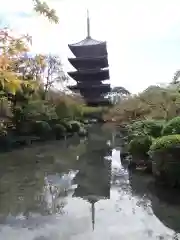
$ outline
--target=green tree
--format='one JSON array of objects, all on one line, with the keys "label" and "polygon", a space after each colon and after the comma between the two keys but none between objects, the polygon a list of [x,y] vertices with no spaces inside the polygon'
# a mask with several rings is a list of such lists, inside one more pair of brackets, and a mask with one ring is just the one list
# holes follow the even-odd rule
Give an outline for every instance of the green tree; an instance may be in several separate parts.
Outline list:
[{"label": "green tree", "polygon": [[43,15],[49,19],[51,21],[55,23],[58,23],[59,19],[57,15],[55,10],[50,8],[46,2],[44,1],[36,0],[32,0],[34,5],[34,10],[42,15]]}]

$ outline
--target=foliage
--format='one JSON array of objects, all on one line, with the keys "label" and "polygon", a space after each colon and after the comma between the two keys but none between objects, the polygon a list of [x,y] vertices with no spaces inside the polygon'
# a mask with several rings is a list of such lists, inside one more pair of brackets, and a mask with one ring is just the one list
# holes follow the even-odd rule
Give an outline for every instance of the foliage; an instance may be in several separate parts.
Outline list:
[{"label": "foliage", "polygon": [[30,37],[26,36],[15,37],[14,34],[7,29],[1,29],[0,36],[0,46],[1,50],[0,61],[0,81],[1,89],[10,93],[15,94],[17,90],[21,89],[22,85],[26,86],[30,83],[28,81],[22,80],[21,75],[16,71],[17,69],[17,65],[21,56],[29,50],[29,38]]},{"label": "foliage", "polygon": [[43,138],[49,137],[52,130],[50,126],[47,122],[43,121],[35,121],[33,124],[33,130],[34,134]]},{"label": "foliage", "polygon": [[133,155],[142,155],[142,156],[147,154],[152,143],[152,137],[148,136],[139,136],[131,140],[128,147],[129,147],[129,152]]},{"label": "foliage", "polygon": [[79,133],[79,136],[86,136],[87,134],[87,130],[82,126],[81,126],[78,133]]},{"label": "foliage", "polygon": [[69,124],[71,125],[73,133],[74,132],[79,132],[81,127],[82,127],[82,124],[80,122],[76,121],[70,121]]},{"label": "foliage", "polygon": [[55,23],[58,23],[59,20],[55,10],[50,8],[47,4],[47,3],[43,1],[43,2],[39,0],[32,0],[34,4],[34,10],[42,15],[43,15],[49,19],[51,21]]},{"label": "foliage", "polygon": [[0,123],[0,137],[8,135],[7,134],[7,130],[6,126],[2,120]]},{"label": "foliage", "polygon": [[54,105],[46,101],[40,100],[33,100],[23,106],[22,110],[23,112],[23,114],[26,120],[47,120],[45,121],[52,119],[56,119],[57,117]]},{"label": "foliage", "polygon": [[148,153],[156,152],[154,151],[161,150],[166,150],[172,147],[174,147],[178,145],[180,145],[180,135],[176,134],[178,135],[172,135],[164,136],[153,141],[153,143],[150,148],[150,152]]},{"label": "foliage", "polygon": [[55,124],[53,127],[53,131],[56,137],[56,139],[60,139],[63,135],[64,137],[66,133],[66,129],[63,125],[59,124]]},{"label": "foliage", "polygon": [[60,123],[60,124],[64,126],[67,132],[72,133],[73,132],[72,125],[71,126],[70,122],[63,120],[65,121],[61,120]]},{"label": "foliage", "polygon": [[127,98],[127,96],[130,96],[130,92],[126,89],[123,87],[114,87],[108,95],[108,96],[112,102],[113,104],[117,104],[118,103],[122,100]]},{"label": "foliage", "polygon": [[148,87],[146,90],[141,93],[136,95],[132,95],[126,99],[123,100],[112,108],[105,117],[108,119],[114,119],[120,123],[130,123],[133,121],[151,119],[163,119],[168,120],[174,117],[179,115],[180,104],[180,100],[179,87],[170,85],[166,87],[152,86]]},{"label": "foliage", "polygon": [[55,83],[56,85],[57,83],[62,85],[63,83],[64,82],[68,80],[68,78],[65,74],[62,68],[62,64],[60,59],[59,56],[53,55],[48,55],[46,56],[45,57],[45,68],[43,73],[44,85],[44,99],[47,99],[48,95],[48,91],[53,87],[55,87]]},{"label": "foliage", "polygon": [[162,135],[167,135],[176,134],[180,134],[180,117],[176,117],[167,122],[162,131]]},{"label": "foliage", "polygon": [[128,132],[130,136],[135,136],[133,137],[140,135],[148,135],[154,137],[152,138],[156,138],[160,136],[161,136],[161,132],[163,128],[164,122],[165,121],[155,120],[143,120],[141,121],[137,121],[130,125],[129,124],[129,128]]}]

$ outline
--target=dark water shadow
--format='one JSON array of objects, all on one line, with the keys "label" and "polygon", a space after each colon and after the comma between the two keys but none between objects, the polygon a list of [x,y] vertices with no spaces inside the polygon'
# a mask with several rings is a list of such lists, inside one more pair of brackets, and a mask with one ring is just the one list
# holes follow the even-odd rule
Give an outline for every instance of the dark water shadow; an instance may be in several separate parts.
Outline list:
[{"label": "dark water shadow", "polygon": [[139,173],[131,173],[130,176],[130,184],[132,189],[132,193],[141,197],[142,202],[140,203],[145,207],[143,208],[148,209],[150,205],[151,210],[153,211],[149,214],[154,214],[164,225],[170,229],[171,229],[176,233],[180,233],[180,192],[177,190],[167,189],[161,186],[158,186],[155,182],[153,178],[154,177],[149,176]]}]

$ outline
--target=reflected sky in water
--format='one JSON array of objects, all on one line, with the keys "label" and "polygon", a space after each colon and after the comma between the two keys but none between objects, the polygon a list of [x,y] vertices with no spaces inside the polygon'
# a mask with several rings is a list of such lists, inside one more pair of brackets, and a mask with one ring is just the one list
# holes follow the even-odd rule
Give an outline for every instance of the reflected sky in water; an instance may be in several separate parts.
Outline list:
[{"label": "reflected sky in water", "polygon": [[[119,145],[120,139],[112,135],[115,131],[110,127],[96,125],[90,129],[90,134],[88,139],[80,139],[76,137],[63,142],[56,142],[31,148],[24,149],[24,151],[16,151],[12,153],[2,155],[0,163],[0,240],[7,240],[11,239],[16,240],[58,240],[105,239],[126,239],[140,240],[151,239],[180,239],[178,232],[180,232],[180,210],[179,197],[177,193],[155,188],[151,176],[128,172],[126,164],[121,163]],[[172,194],[176,200],[172,201]]]}]

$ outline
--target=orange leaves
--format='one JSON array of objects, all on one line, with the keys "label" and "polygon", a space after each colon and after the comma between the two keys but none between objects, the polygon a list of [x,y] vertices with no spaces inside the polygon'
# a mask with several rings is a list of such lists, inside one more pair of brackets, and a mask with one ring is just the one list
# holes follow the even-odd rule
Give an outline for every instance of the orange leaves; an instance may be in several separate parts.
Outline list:
[{"label": "orange leaves", "polygon": [[0,80],[1,88],[13,94],[17,93],[15,92],[21,89],[22,82],[24,85],[25,83],[20,78],[18,74],[14,69],[14,65],[22,55],[23,54],[28,51],[28,48],[29,40],[28,36],[20,36],[16,37],[9,29],[2,29],[0,32]]},{"label": "orange leaves", "polygon": [[0,54],[0,71],[4,71],[8,69],[10,65],[10,60],[7,55],[2,54],[1,56]]}]

